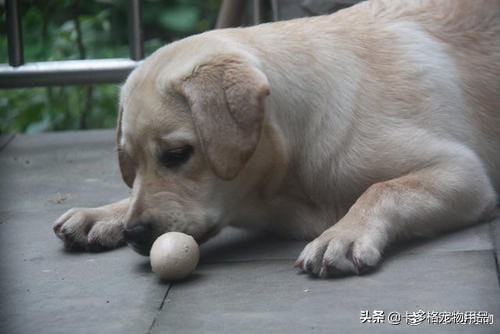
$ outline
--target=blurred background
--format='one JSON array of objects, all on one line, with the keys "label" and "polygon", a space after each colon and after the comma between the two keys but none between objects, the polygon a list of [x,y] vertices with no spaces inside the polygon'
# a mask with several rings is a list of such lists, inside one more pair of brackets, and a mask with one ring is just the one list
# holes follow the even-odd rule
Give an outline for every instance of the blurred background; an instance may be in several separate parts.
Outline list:
[{"label": "blurred background", "polygon": [[[347,7],[362,0],[75,0],[0,0],[0,68],[12,73],[23,67],[18,65],[40,62],[94,59],[124,59],[129,57],[130,36],[128,31],[132,3],[139,4],[142,27],[138,27],[143,48],[142,54],[146,57],[158,48],[173,41],[217,27],[242,26],[297,17],[325,14]],[[0,134],[33,133],[49,131],[106,128],[114,128],[116,121],[119,83],[108,84],[64,85],[41,86],[33,88],[16,88],[5,73],[2,82],[4,89],[0,89]],[[12,23],[16,21],[21,32],[19,42],[22,46],[23,62],[12,64],[7,36],[12,33]],[[17,8],[17,19],[7,20],[8,9]],[[120,82],[119,79],[105,82]],[[93,79],[87,81],[97,82]]]},{"label": "blurred background", "polygon": [[[93,0],[89,1],[69,0],[20,1],[24,44],[24,56],[26,63],[38,61],[80,59],[121,58],[128,57],[127,0]],[[0,134],[25,132],[30,133],[57,130],[99,128],[110,128],[115,126],[118,88],[118,84],[101,84],[97,85],[8,89],[0,90]],[[145,57],[159,47],[170,42],[214,27],[219,9],[221,0],[143,0],[142,5],[142,15],[144,50]],[[7,47],[6,20],[4,3],[0,3],[0,63],[8,63]]]}]

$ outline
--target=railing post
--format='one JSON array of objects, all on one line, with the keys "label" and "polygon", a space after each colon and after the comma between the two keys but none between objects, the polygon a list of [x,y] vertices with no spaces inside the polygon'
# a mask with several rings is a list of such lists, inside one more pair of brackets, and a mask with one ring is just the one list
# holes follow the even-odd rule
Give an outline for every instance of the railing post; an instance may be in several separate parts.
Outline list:
[{"label": "railing post", "polygon": [[9,64],[14,67],[20,66],[24,64],[23,43],[22,34],[22,28],[20,15],[19,8],[19,0],[6,0],[6,12],[7,30],[8,48]]},{"label": "railing post", "polygon": [[231,27],[236,27],[242,25],[246,3],[246,0],[223,0],[220,9],[215,28],[217,29]]},{"label": "railing post", "polygon": [[144,55],[142,37],[142,25],[141,0],[128,0],[128,25],[130,53],[130,58],[137,61],[143,59]]}]

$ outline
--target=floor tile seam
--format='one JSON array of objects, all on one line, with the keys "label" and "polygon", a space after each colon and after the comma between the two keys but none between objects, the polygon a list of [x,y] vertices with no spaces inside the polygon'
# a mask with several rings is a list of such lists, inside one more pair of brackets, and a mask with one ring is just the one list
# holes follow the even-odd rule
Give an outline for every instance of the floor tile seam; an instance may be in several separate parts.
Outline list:
[{"label": "floor tile seam", "polygon": [[497,280],[500,288],[500,268],[499,259],[500,255],[497,250],[498,249],[493,249],[492,252],[492,254],[495,265],[497,276]]},{"label": "floor tile seam", "polygon": [[173,284],[171,283],[170,282],[166,291],[158,308],[156,312],[146,333],[147,334],[151,334],[156,324],[158,318],[163,311],[166,303],[167,298],[169,293],[172,288]]},{"label": "floor tile seam", "polygon": [[[385,257],[389,260],[393,258],[396,258],[409,256],[413,257],[420,256],[428,256],[438,254],[446,254],[469,253],[483,253],[488,254],[492,252],[495,253],[494,247],[489,248],[475,249],[468,249],[446,250],[440,250],[432,251],[424,253],[418,252],[406,252],[403,254],[394,253]],[[277,262],[295,260],[299,254],[297,256],[281,257],[268,257],[252,259],[240,259],[218,260],[213,260],[201,261],[199,265],[225,264],[226,263],[241,263],[264,262],[274,261]]]},{"label": "floor tile seam", "polygon": [[400,253],[396,252],[388,254],[385,258],[389,259],[394,258],[398,258],[408,256],[413,256],[411,257],[420,256],[430,256],[438,254],[448,254],[450,255],[460,253],[464,253],[468,254],[473,253],[483,253],[488,254],[495,251],[495,247],[495,246],[478,249],[452,249],[446,250],[446,249],[426,251],[422,252],[414,251],[405,251],[404,253]]},{"label": "floor tile seam", "polygon": [[8,137],[6,141],[0,146],[0,152],[1,152],[14,140],[17,136],[15,134],[12,134],[8,135],[4,135]]}]

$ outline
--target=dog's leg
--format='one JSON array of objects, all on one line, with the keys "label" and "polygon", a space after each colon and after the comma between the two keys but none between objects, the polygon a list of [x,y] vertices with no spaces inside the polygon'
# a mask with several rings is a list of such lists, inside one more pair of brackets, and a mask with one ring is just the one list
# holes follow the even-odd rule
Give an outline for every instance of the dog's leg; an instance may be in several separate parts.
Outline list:
[{"label": "dog's leg", "polygon": [[95,208],[73,208],[69,210],[58,219],[53,227],[54,231],[58,237],[64,241],[66,249],[73,250],[78,250],[97,251],[107,249],[112,249],[120,246],[125,245],[123,230],[124,219],[129,207],[129,198],[107,205]]},{"label": "dog's leg", "polygon": [[310,274],[321,277],[355,274],[360,274],[377,265],[384,249],[390,242],[413,236],[423,236],[473,223],[479,220],[486,214],[495,210],[496,198],[493,188],[482,165],[473,153],[468,154],[433,164],[433,165],[391,180],[374,184],[363,193],[342,219],[306,246],[296,262],[297,267]]}]

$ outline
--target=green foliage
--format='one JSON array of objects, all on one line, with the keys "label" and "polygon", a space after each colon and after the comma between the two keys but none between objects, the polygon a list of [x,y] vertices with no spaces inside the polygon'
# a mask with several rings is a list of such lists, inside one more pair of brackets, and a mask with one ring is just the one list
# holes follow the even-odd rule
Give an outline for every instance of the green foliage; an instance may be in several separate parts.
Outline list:
[{"label": "green foliage", "polygon": [[[75,0],[23,0],[21,4],[25,62],[55,60],[113,58],[128,58],[127,0],[95,0],[91,1]],[[0,133],[36,132],[58,130],[113,127],[116,120],[116,110],[118,90],[118,83],[105,85],[30,88],[0,90]],[[210,29],[214,26],[221,0],[143,0],[142,8],[144,48],[147,55],[163,45],[175,40]],[[4,6],[0,4],[0,63],[7,63],[6,19]]]}]

